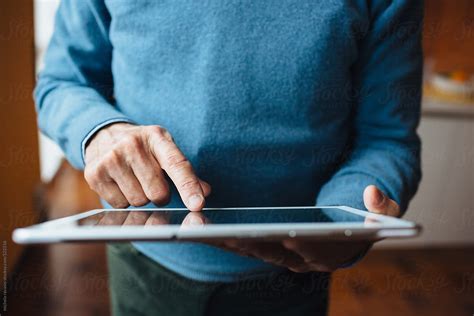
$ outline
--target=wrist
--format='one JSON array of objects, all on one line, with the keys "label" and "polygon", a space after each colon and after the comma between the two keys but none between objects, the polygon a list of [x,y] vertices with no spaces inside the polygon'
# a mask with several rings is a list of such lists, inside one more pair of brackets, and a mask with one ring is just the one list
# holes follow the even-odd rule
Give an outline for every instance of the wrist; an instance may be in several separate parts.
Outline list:
[{"label": "wrist", "polygon": [[90,152],[92,148],[96,147],[100,147],[101,140],[106,138],[106,143],[113,143],[115,138],[119,138],[117,135],[125,130],[129,128],[133,128],[135,125],[132,123],[121,121],[112,122],[101,127],[92,134],[89,137],[85,143],[83,150],[83,154],[84,160],[86,164],[91,159],[88,159],[88,152]]}]

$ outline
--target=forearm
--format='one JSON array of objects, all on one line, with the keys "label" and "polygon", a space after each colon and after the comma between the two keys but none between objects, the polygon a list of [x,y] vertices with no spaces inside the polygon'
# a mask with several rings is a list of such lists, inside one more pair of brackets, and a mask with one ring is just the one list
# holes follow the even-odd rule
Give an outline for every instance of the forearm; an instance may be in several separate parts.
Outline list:
[{"label": "forearm", "polygon": [[61,1],[56,17],[54,33],[45,56],[45,67],[40,73],[35,91],[35,97],[39,126],[41,130],[61,147],[69,161],[77,168],[84,168],[83,147],[92,134],[99,128],[114,121],[130,121],[112,104],[113,94],[113,78],[111,70],[112,47],[108,38],[108,31],[110,23],[110,17],[103,1],[89,0],[80,1],[70,0]]}]

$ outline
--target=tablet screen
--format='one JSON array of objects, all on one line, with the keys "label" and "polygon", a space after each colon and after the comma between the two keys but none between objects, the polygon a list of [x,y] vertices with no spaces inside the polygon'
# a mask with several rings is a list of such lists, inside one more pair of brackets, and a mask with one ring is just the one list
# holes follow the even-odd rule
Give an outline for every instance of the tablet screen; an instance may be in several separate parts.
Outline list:
[{"label": "tablet screen", "polygon": [[[364,222],[366,217],[348,212],[344,210],[336,208],[300,208],[296,209],[286,208],[267,208],[263,209],[242,209],[234,210],[230,209],[214,210],[204,210],[200,212],[190,212],[186,210],[170,210],[150,211],[146,210],[114,211],[105,211],[78,220],[77,224],[81,226],[118,226],[129,225],[140,226],[163,225],[169,224],[174,225],[181,225],[188,222],[208,225],[217,224],[266,224],[299,223],[351,223]],[[192,218],[197,219],[197,222],[192,220]]]}]

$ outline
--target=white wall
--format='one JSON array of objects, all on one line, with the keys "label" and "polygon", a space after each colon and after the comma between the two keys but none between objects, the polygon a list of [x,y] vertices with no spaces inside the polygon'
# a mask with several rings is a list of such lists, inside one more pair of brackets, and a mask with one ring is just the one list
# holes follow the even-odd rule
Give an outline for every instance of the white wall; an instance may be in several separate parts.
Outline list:
[{"label": "white wall", "polygon": [[[34,15],[36,62],[36,73],[43,67],[42,58],[53,31],[54,25],[54,19],[55,13],[59,4],[59,0],[34,0]],[[60,164],[63,154],[60,148],[56,144],[41,133],[39,133],[40,164],[41,176],[42,181],[47,182],[52,179]]]},{"label": "white wall", "polygon": [[[400,246],[430,246],[446,244],[474,244],[474,111],[467,111],[463,114],[449,115],[449,111],[436,115],[424,115],[419,130],[422,141],[423,178],[416,196],[410,205],[405,218],[418,222],[424,227],[423,233],[419,238],[403,241],[380,242],[377,246],[381,247]],[[447,107],[456,105],[445,105]],[[474,110],[474,105],[470,106]]]}]

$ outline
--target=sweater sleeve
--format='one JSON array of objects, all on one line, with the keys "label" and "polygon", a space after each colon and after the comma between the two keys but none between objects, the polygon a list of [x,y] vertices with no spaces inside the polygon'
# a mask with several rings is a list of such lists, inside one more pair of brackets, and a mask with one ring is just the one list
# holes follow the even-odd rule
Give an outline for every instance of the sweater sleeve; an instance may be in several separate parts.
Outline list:
[{"label": "sweater sleeve", "polygon": [[345,205],[365,209],[363,201],[363,191],[367,185],[373,184],[377,186],[400,205],[402,213],[406,211],[409,201],[415,193],[421,178],[420,155],[420,141],[416,131],[420,116],[421,83],[422,71],[421,31],[423,10],[421,1],[402,0],[398,1],[373,1],[374,7],[369,8],[371,18],[370,26],[360,42],[358,59],[353,68],[353,95],[355,104],[353,126],[353,140],[350,153],[337,171],[321,189],[316,200],[317,205]]},{"label": "sweater sleeve", "polygon": [[87,141],[99,128],[111,123],[119,121],[130,122],[113,104],[113,81],[111,69],[112,47],[108,37],[110,21],[110,16],[103,2],[98,0],[62,0],[56,15],[55,28],[53,35],[45,55],[45,68],[40,72],[34,94],[40,129],[49,137],[59,144],[68,159],[75,167],[80,169],[84,168],[83,150]]}]

